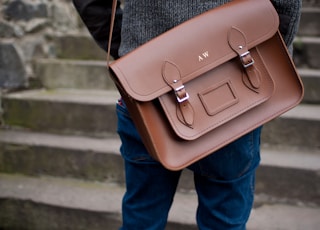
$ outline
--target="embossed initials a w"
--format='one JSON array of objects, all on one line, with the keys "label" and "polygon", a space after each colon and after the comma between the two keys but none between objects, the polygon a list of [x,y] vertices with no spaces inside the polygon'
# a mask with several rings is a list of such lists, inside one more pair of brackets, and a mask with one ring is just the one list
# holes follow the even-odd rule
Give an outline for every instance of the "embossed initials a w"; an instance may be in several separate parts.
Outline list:
[{"label": "embossed initials a w", "polygon": [[206,51],[205,52],[198,56],[198,61],[200,62],[204,60],[209,57],[209,53],[210,52]]}]

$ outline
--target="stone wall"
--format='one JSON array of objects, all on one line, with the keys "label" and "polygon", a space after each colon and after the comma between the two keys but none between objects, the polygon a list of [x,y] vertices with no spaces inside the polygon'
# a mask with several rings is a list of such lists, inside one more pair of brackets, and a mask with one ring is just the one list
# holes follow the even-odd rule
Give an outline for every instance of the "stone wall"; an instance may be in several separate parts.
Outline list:
[{"label": "stone wall", "polygon": [[55,52],[50,43],[50,36],[66,33],[71,33],[79,30],[82,26],[81,22],[73,7],[71,0],[0,0],[0,91],[29,87],[33,77],[32,61],[36,58],[42,57],[46,58],[55,56]]}]

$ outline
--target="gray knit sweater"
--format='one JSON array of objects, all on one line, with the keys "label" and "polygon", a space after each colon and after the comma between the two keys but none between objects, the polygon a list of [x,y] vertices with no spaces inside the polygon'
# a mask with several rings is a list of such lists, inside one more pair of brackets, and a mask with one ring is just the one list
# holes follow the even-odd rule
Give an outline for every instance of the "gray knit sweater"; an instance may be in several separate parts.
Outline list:
[{"label": "gray knit sweater", "polygon": [[[212,8],[216,7],[229,1],[227,0],[176,0],[172,1],[146,0],[126,0],[124,8],[122,27],[122,40],[119,52],[120,57],[121,56],[149,40],[154,37],[192,17]],[[286,44],[290,46],[296,33],[300,16],[301,0],[276,0],[273,1],[278,13],[280,14],[282,23],[281,28]]]},{"label": "gray knit sweater", "polygon": [[[116,26],[115,30],[112,50],[114,55],[122,56],[156,36],[181,23],[205,11],[230,1],[232,0],[125,0],[124,9],[118,7],[117,11]],[[84,22],[93,36],[101,47],[106,50],[107,46],[108,32],[107,28],[109,23],[112,0],[73,0],[75,6]],[[296,34],[299,22],[302,0],[271,0],[275,7],[280,17],[280,30],[288,47],[290,47]]]}]

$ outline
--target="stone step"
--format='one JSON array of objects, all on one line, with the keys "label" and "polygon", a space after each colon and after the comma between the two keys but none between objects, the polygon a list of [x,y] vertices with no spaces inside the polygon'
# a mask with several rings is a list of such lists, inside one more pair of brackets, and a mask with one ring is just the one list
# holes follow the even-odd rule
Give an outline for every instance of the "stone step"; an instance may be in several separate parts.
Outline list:
[{"label": "stone step", "polygon": [[301,77],[305,89],[303,103],[320,104],[320,69],[316,70],[314,69],[299,69],[298,71]]},{"label": "stone step", "polygon": [[[57,177],[74,178],[91,181],[96,181],[123,184],[124,180],[123,167],[123,162],[119,152],[120,142],[118,138],[101,139],[85,137],[65,136],[41,133],[35,133],[23,131],[1,130],[0,135],[0,173],[14,174],[17,173],[32,176],[50,176]],[[318,173],[320,169],[320,149],[315,149],[291,148],[263,146],[261,154],[262,158],[261,165],[258,170],[257,175],[257,193],[264,194],[265,199],[288,200],[293,203],[303,202],[312,205],[320,205],[320,174]],[[184,169],[179,187],[179,191],[193,191],[194,189],[191,172]]]},{"label": "stone step", "polygon": [[262,142],[267,143],[271,145],[281,145],[315,148],[320,149],[320,105],[315,105],[301,104],[279,117],[264,125],[262,136]]},{"label": "stone step", "polygon": [[106,65],[106,61],[82,60],[73,60],[51,59],[37,59],[34,63],[35,78],[39,80],[43,87],[49,89],[62,88],[85,89],[115,89],[114,84],[109,75]]},{"label": "stone step", "polygon": [[[69,134],[75,134],[91,136],[107,136],[111,134],[115,134],[117,120],[115,112],[115,104],[119,96],[116,91],[99,91],[77,90],[36,90],[26,91],[8,94],[3,96],[4,121],[7,126],[14,127],[20,127],[42,132]],[[308,147],[319,147],[320,131],[320,106],[302,104],[279,118],[272,121],[267,124],[263,132],[263,138],[264,142],[272,144],[296,145]],[[305,135],[304,130],[309,130],[310,135]]]},{"label": "stone step", "polygon": [[25,91],[4,95],[2,100],[4,113],[3,117],[6,124],[10,126],[16,126],[30,129],[40,131],[58,133],[74,133],[82,135],[108,136],[110,133],[114,135],[116,128],[116,122],[115,105],[119,97],[118,91],[94,90],[70,90],[57,89],[55,90],[35,90]]},{"label": "stone step", "polygon": [[320,63],[320,37],[310,37],[302,36],[300,37],[296,37],[294,43],[294,48],[293,59],[297,67],[300,68],[319,69]]},{"label": "stone step", "polygon": [[0,130],[0,171],[8,173],[18,173],[35,176],[48,175],[59,177],[69,177],[97,181],[105,181],[123,183],[123,172],[122,159],[119,154],[120,142],[119,137],[98,138],[40,133],[18,130]]},{"label": "stone step", "polygon": [[[110,90],[116,90],[115,86],[107,70],[105,61],[89,61],[69,60],[47,59],[39,59],[34,62],[35,68],[35,77],[42,83],[40,83],[44,88],[51,89],[58,89],[64,88],[69,89]],[[308,103],[320,103],[319,89],[320,85],[319,81],[320,77],[320,70],[314,69],[305,69],[303,68],[298,70],[304,83],[305,83],[306,94],[305,98]]]},{"label": "stone step", "polygon": [[[78,180],[47,177],[40,177],[36,178],[17,175],[0,174],[0,221],[0,229],[24,229],[41,230],[45,229],[52,230],[69,229],[78,230],[83,229],[98,230],[103,229],[114,230],[118,229],[121,224],[121,201],[124,189],[115,184],[105,183],[90,182]],[[260,202],[260,196],[257,194],[255,205],[250,216],[247,227],[248,230],[266,229],[271,230],[299,230],[303,229],[316,230],[319,228],[320,220],[319,221],[320,210],[319,206],[309,206],[304,204],[296,205],[286,203],[266,202],[263,198]],[[197,198],[195,193],[182,193],[178,192],[175,197],[172,207],[169,214],[168,223],[166,230],[197,230],[195,218],[195,214],[197,205]]]},{"label": "stone step", "polygon": [[263,196],[267,200],[274,200],[298,204],[301,202],[303,203],[307,203],[312,206],[320,204],[320,177],[319,173],[320,165],[320,159],[319,157],[320,149],[313,150],[309,150],[301,148],[280,147],[276,148],[270,147],[263,145],[261,151],[261,164],[257,171],[256,178],[256,193],[260,195],[260,199],[264,199]]},{"label": "stone step", "polygon": [[310,6],[309,7],[305,7],[302,9],[302,13],[300,21],[299,29],[298,34],[300,36],[320,36],[320,3],[318,7],[314,7]]},{"label": "stone step", "polygon": [[51,47],[54,57],[64,59],[92,60],[106,60],[106,52],[97,45],[91,36],[87,33],[81,33],[77,34],[72,34],[54,35],[56,34],[49,35],[48,39],[51,43]]}]

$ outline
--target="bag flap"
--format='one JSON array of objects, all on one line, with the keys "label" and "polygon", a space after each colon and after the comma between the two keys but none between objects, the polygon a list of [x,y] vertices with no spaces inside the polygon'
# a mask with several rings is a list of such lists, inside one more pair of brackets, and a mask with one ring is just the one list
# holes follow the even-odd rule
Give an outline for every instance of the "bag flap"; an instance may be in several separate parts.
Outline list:
[{"label": "bag flap", "polygon": [[179,67],[182,82],[185,83],[210,70],[222,64],[238,55],[230,46],[228,42],[228,33],[232,27],[240,30],[245,36],[247,48],[250,49],[272,37],[277,32],[279,24],[278,14],[269,0],[235,0],[233,1],[208,11],[189,20],[155,38],[110,64],[111,69],[118,79],[125,91],[133,98],[139,101],[150,101],[168,92],[173,89],[164,81],[162,73],[163,65],[168,62],[173,63]]}]

